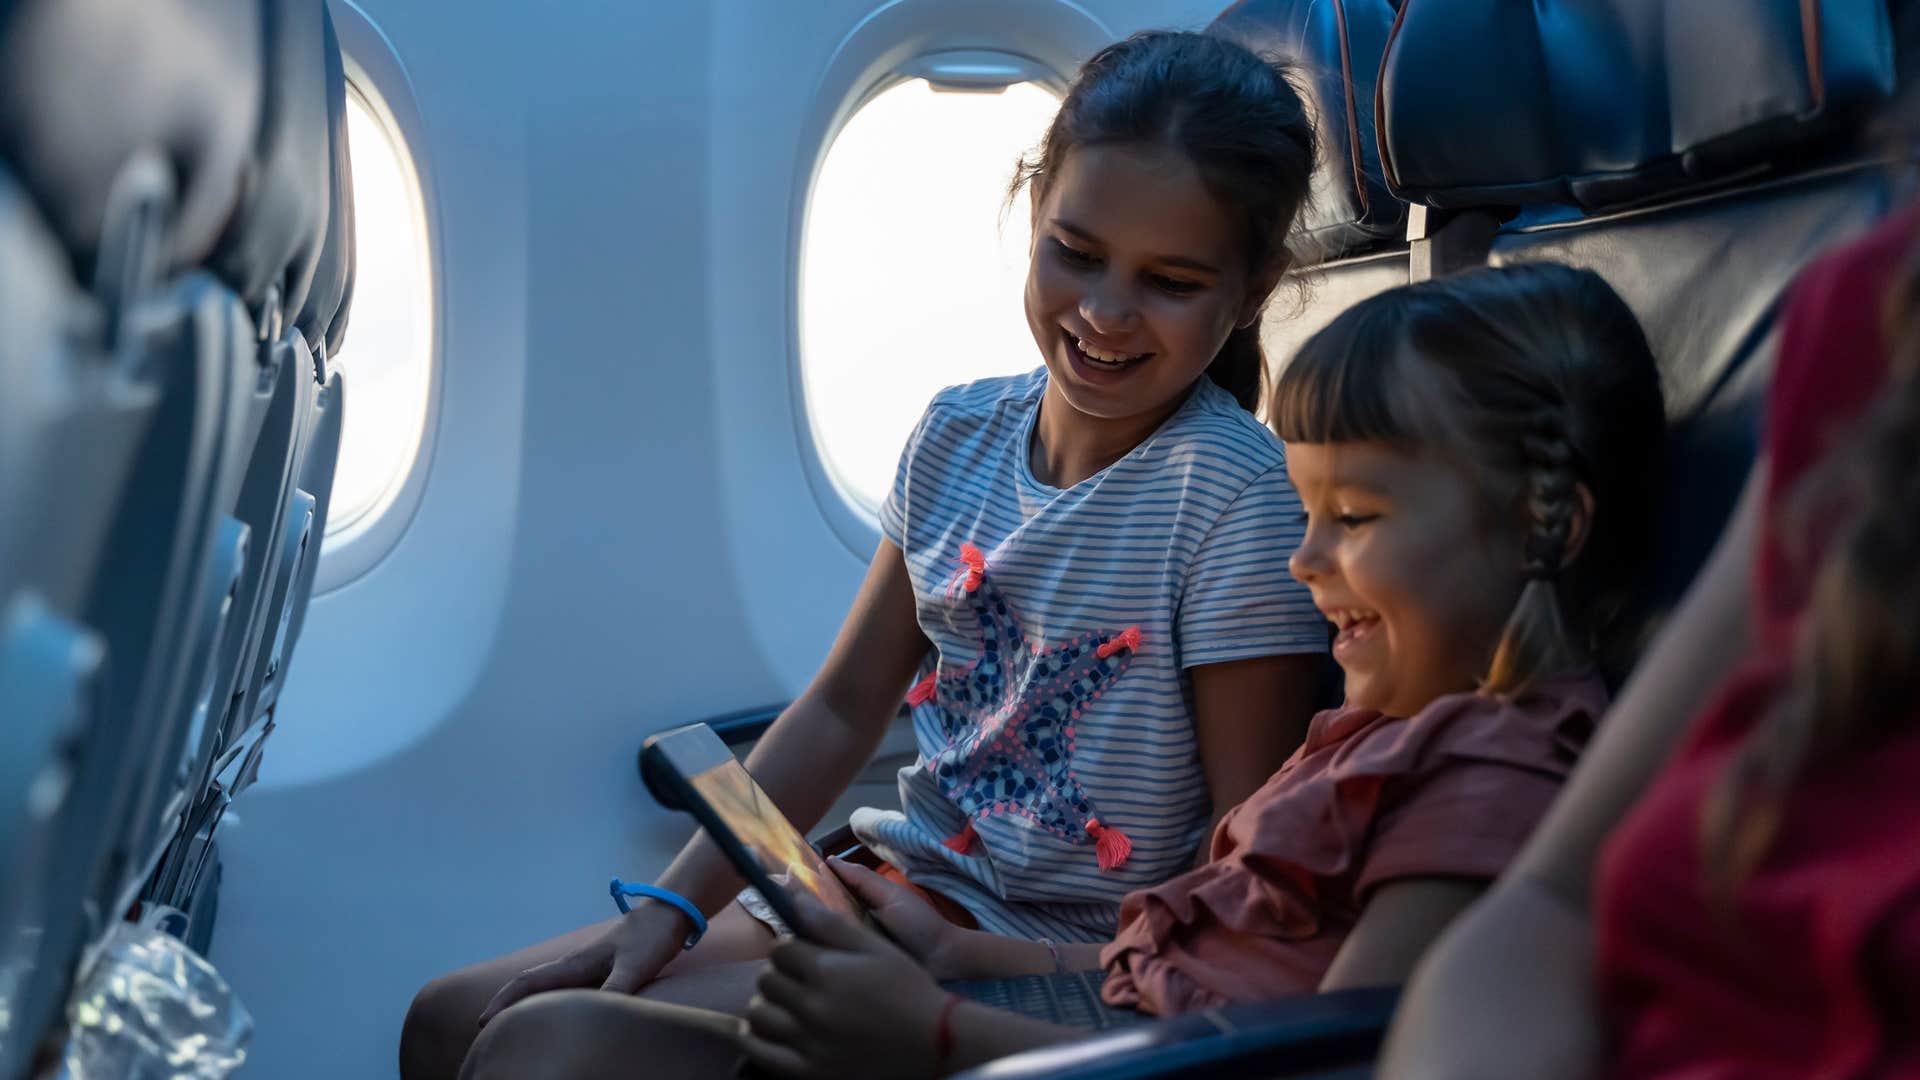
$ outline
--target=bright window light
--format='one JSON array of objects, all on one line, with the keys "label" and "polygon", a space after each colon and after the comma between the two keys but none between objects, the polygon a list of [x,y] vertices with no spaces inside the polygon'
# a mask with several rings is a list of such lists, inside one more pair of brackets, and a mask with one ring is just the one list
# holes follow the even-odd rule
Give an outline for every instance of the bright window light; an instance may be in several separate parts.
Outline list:
[{"label": "bright window light", "polygon": [[1025,322],[1022,300],[1031,227],[1026,196],[1006,211],[1006,189],[1018,157],[1036,145],[1060,103],[1051,90],[1025,82],[996,93],[941,92],[917,78],[892,86],[854,113],[829,148],[811,196],[805,230],[801,284],[801,369],[813,430],[829,469],[855,501],[872,512],[886,496],[902,446],[932,395],[946,385],[1032,370],[1042,362]]},{"label": "bright window light", "polygon": [[340,353],[328,361],[343,372],[347,403],[327,528],[329,538],[366,526],[393,500],[411,469],[423,435],[430,389],[432,302],[425,216],[418,182],[398,135],[352,84],[346,96],[355,216],[356,267],[348,331]]}]

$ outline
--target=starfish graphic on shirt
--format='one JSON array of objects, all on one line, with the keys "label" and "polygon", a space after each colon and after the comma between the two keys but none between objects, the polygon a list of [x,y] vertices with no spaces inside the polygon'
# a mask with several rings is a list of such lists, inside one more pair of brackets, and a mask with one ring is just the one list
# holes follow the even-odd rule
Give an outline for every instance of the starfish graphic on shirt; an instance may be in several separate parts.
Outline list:
[{"label": "starfish graphic on shirt", "polygon": [[927,763],[941,789],[968,818],[965,830],[945,843],[954,850],[967,853],[977,838],[973,821],[1004,813],[1022,817],[1068,841],[1094,844],[1102,870],[1124,863],[1132,845],[1119,830],[1103,822],[1072,770],[1076,724],[1086,709],[1109,689],[1130,666],[1142,643],[1138,627],[1115,633],[1093,632],[1050,648],[1028,638],[1017,611],[986,573],[985,559],[972,544],[962,545],[962,567],[948,595],[964,599],[976,618],[980,634],[976,659],[961,667],[940,666],[914,687],[909,703],[933,708],[948,742]]}]

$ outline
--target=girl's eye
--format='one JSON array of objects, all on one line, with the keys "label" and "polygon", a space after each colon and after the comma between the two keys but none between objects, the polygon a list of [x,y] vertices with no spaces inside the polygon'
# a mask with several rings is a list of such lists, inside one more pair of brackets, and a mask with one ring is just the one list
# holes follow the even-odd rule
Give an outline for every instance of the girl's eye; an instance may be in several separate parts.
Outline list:
[{"label": "girl's eye", "polygon": [[1201,283],[1188,280],[1173,278],[1155,274],[1150,276],[1151,283],[1157,288],[1173,296],[1185,296],[1194,294],[1203,288]]},{"label": "girl's eye", "polygon": [[1349,529],[1355,529],[1378,519],[1378,514],[1358,514],[1344,513],[1336,516],[1336,521],[1343,527]]},{"label": "girl's eye", "polygon": [[1060,258],[1068,264],[1076,267],[1089,268],[1098,265],[1099,261],[1098,257],[1086,251],[1071,246],[1055,238],[1052,242]]}]

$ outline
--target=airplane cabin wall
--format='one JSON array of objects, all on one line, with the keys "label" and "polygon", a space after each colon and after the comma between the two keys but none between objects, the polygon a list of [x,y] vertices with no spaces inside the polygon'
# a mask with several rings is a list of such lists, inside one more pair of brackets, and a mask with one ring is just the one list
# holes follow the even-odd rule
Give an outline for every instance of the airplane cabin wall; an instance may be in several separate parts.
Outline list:
[{"label": "airplane cabin wall", "polygon": [[[392,1076],[400,1023],[413,991],[430,976],[613,915],[605,880],[655,874],[689,832],[682,820],[651,805],[633,771],[634,752],[645,733],[713,714],[792,697],[824,656],[866,562],[829,519],[803,461],[788,306],[796,262],[791,223],[814,87],[848,32],[876,10],[959,0],[661,3],[572,0],[447,6],[356,0],[406,70],[435,255],[439,403],[424,493],[405,534],[370,573],[314,599],[258,785],[236,804],[212,954],[258,1022],[247,1075],[286,1079]],[[1027,0],[1122,35],[1148,26],[1203,26],[1225,0]]]}]

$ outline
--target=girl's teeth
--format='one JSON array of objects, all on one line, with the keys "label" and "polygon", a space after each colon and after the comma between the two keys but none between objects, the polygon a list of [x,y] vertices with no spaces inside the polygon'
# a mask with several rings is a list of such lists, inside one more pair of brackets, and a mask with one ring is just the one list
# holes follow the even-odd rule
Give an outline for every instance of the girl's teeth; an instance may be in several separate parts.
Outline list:
[{"label": "girl's teeth", "polygon": [[1076,337],[1076,342],[1084,354],[1090,358],[1101,362],[1113,364],[1122,363],[1137,359],[1144,354],[1127,354],[1113,353],[1101,350]]}]

